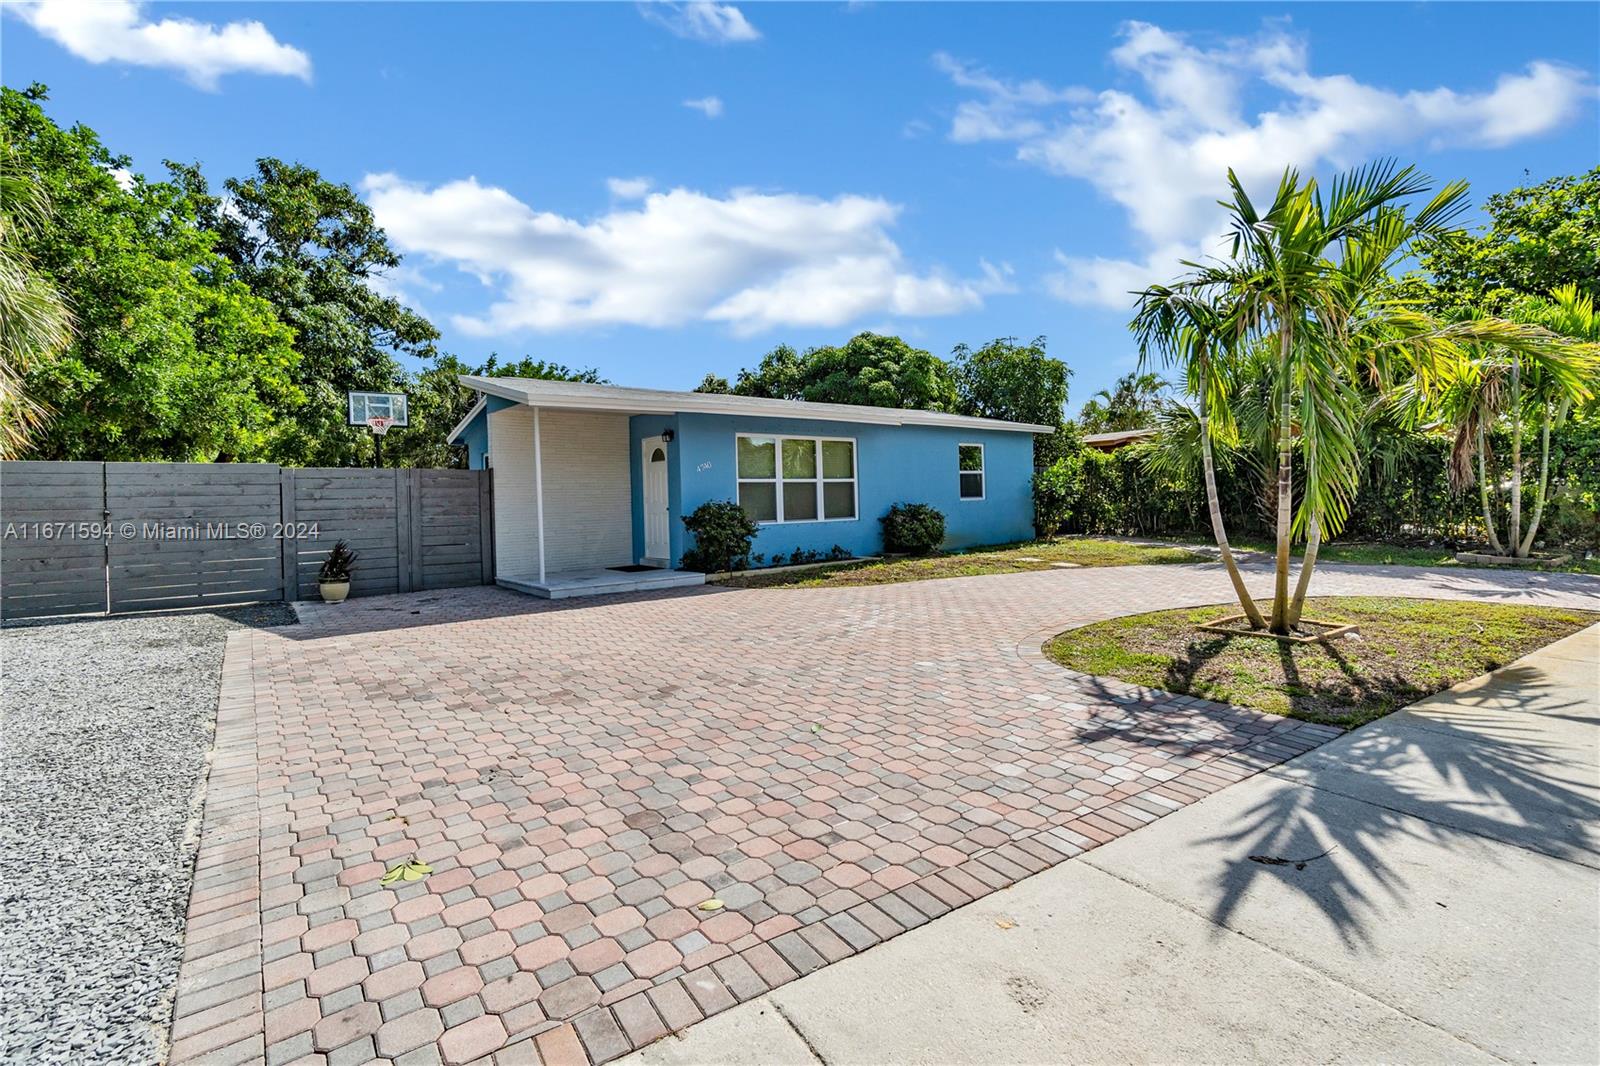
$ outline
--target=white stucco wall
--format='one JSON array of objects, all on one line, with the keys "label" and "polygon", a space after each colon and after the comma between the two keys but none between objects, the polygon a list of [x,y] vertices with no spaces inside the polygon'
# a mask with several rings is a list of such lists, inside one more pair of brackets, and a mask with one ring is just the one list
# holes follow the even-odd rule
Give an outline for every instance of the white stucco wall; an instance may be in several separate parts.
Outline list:
[{"label": "white stucco wall", "polygon": [[[630,447],[627,415],[545,410],[541,414],[547,573],[632,563]],[[538,574],[538,527],[534,493],[533,411],[519,405],[489,415],[489,454],[493,465],[497,572],[504,577]]]}]

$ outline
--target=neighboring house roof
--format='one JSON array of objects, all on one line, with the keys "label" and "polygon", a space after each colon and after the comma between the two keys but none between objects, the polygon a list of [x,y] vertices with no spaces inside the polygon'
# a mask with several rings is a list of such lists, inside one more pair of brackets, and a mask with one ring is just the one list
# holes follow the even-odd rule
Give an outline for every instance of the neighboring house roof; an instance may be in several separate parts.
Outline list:
[{"label": "neighboring house roof", "polygon": [[[928,411],[747,397],[733,395],[632,388],[607,385],[508,377],[460,376],[461,383],[481,393],[541,408],[652,414],[689,413],[807,419],[887,425],[922,425],[1046,434],[1054,432],[1055,427]],[[477,413],[477,409],[451,433],[451,441]]]},{"label": "neighboring house roof", "polygon": [[1155,436],[1158,431],[1152,427],[1085,435],[1081,441],[1085,446],[1104,451],[1111,451]]}]

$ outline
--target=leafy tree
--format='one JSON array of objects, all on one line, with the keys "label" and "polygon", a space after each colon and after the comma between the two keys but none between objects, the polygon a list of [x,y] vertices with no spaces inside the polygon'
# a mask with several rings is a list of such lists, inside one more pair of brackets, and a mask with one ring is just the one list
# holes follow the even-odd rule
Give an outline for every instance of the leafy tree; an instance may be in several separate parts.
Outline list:
[{"label": "leafy tree", "polygon": [[861,333],[840,347],[825,346],[809,350],[804,359],[805,378],[802,397],[809,401],[939,411],[955,410],[957,399],[954,376],[945,362],[928,352],[911,346],[898,337]]},{"label": "leafy tree", "polygon": [[727,378],[708,372],[693,391],[700,393],[715,394],[727,394],[732,393],[733,389]]},{"label": "leafy tree", "polygon": [[[954,374],[944,361],[893,336],[860,333],[842,346],[820,346],[800,353],[788,345],[780,345],[765,355],[756,368],[740,371],[731,392],[745,396],[924,410],[954,410],[957,404]],[[726,382],[709,375],[701,386],[721,384]]]},{"label": "leafy tree", "polygon": [[[950,360],[956,383],[958,411],[963,414],[1019,422],[1050,425],[1059,431],[1064,424],[1071,370],[1062,360],[1051,358],[1046,351],[1046,338],[1041,335],[1025,346],[1013,338],[997,338],[975,350],[964,344],[956,345]],[[1043,466],[1061,453],[1061,441],[1041,435],[1034,440],[1036,462]]]},{"label": "leafy tree", "polygon": [[17,162],[15,149],[7,142],[0,157],[0,459],[15,459],[26,451],[31,438],[49,417],[48,408],[28,394],[26,376],[29,370],[57,358],[72,341],[73,322],[64,299],[52,281],[39,273],[23,244],[24,238],[37,237],[50,223],[50,208],[41,187]]},{"label": "leafy tree", "polygon": [[764,355],[756,368],[740,370],[732,389],[733,394],[745,396],[796,400],[803,399],[806,381],[805,360],[792,346],[782,343]]},{"label": "leafy tree", "polygon": [[345,394],[352,390],[399,391],[405,377],[398,356],[430,357],[438,333],[426,319],[373,287],[374,278],[401,262],[367,206],[349,186],[324,180],[313,168],[263,157],[251,178],[226,180],[226,198],[211,196],[196,166],[174,168],[193,198],[205,205],[203,220],[219,234],[218,248],[253,293],[270,303],[281,319],[294,329],[300,358],[295,380],[307,399],[276,432],[271,449],[277,461],[300,465],[352,465],[367,446],[362,436],[345,425]]},{"label": "leafy tree", "polygon": [[526,357],[511,363],[500,363],[496,353],[492,353],[484,364],[471,372],[477,376],[509,377],[597,384],[608,384],[595,368],[578,369],[559,363]]},{"label": "leafy tree", "polygon": [[1581,295],[1600,300],[1600,166],[1581,175],[1556,178],[1489,196],[1484,204],[1491,224],[1481,234],[1451,233],[1429,244],[1420,260],[1431,279],[1439,309],[1462,309],[1502,316],[1511,314],[1516,304],[1525,298],[1544,299],[1562,285],[1576,285]]},{"label": "leafy tree", "polygon": [[37,84],[24,91],[0,89],[0,119],[12,161],[53,209],[45,223],[15,231],[17,249],[73,310],[78,330],[60,357],[36,362],[26,370],[26,390],[56,413],[32,444],[31,456],[50,459],[201,460],[262,458],[275,427],[275,411],[296,403],[294,333],[280,321],[270,304],[254,296],[215,249],[216,237],[201,220],[206,207],[182,173],[157,183],[135,176],[124,189],[116,174],[126,174],[128,159],[113,155],[87,126],[62,130],[42,110],[47,90]]},{"label": "leafy tree", "polygon": [[1105,433],[1154,427],[1161,413],[1163,400],[1168,384],[1155,373],[1135,372],[1119,378],[1112,388],[1099,390],[1083,407],[1077,421],[1084,433]]}]

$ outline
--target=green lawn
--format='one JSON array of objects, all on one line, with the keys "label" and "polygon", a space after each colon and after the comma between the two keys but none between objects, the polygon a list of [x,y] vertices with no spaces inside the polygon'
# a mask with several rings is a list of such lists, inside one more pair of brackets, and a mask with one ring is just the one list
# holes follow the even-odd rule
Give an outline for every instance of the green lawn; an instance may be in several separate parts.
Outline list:
[{"label": "green lawn", "polygon": [[1085,538],[1066,538],[923,557],[839,564],[828,568],[752,574],[718,579],[720,583],[741,587],[829,587],[871,585],[943,578],[1048,570],[1060,562],[1090,567],[1203,562],[1204,558],[1179,546],[1143,544]]},{"label": "green lawn", "polygon": [[1317,722],[1351,726],[1375,719],[1418,699],[1512,661],[1537,648],[1600,620],[1600,614],[1575,610],[1467,602],[1365,597],[1326,597],[1307,600],[1306,617],[1359,624],[1360,635],[1311,644],[1290,644],[1259,637],[1220,635],[1197,630],[1196,625],[1238,612],[1234,605],[1164,611],[1120,618],[1061,633],[1044,647],[1054,661],[1073,670]]}]

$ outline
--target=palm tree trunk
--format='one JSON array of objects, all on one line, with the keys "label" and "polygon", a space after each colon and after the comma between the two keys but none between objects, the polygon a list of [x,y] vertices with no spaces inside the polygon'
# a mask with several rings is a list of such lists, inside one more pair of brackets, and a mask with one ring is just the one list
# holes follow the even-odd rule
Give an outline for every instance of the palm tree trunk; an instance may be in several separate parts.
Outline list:
[{"label": "palm tree trunk", "polygon": [[[1552,420],[1547,402],[1543,412],[1541,439],[1541,460],[1540,475],[1535,506],[1526,535],[1520,546],[1519,556],[1526,557],[1530,555],[1541,520],[1547,494]],[[1559,421],[1565,416],[1567,401],[1563,401],[1560,413],[1555,417]]]},{"label": "palm tree trunk", "polygon": [[1308,522],[1307,543],[1289,615],[1289,624],[1291,628],[1299,624],[1312,573],[1315,565],[1320,544],[1321,534],[1319,517],[1313,515]]},{"label": "palm tree trunk", "polygon": [[1206,400],[1202,392],[1201,403],[1201,415],[1199,420],[1205,488],[1211,525],[1221,558],[1242,608],[1253,629],[1266,629],[1266,623],[1243,580],[1230,547],[1216,486],[1212,446],[1209,434],[1209,420],[1206,413]]},{"label": "palm tree trunk", "polygon": [[1519,558],[1524,556],[1519,546],[1522,534],[1521,519],[1522,491],[1522,421],[1520,371],[1520,357],[1514,357],[1511,374],[1511,399],[1513,416],[1512,429],[1512,451],[1511,494],[1508,536],[1508,545]]},{"label": "palm tree trunk", "polygon": [[1485,454],[1485,435],[1481,422],[1477,428],[1477,458],[1480,501],[1488,540],[1492,551],[1497,554],[1506,554],[1498,535],[1495,521],[1492,512],[1490,490]]},{"label": "palm tree trunk", "polygon": [[1269,630],[1275,634],[1286,635],[1289,631],[1288,609],[1292,510],[1292,445],[1293,409],[1290,399],[1289,377],[1292,336],[1288,322],[1280,323],[1279,401],[1280,405],[1276,514],[1276,546],[1274,599]]}]

